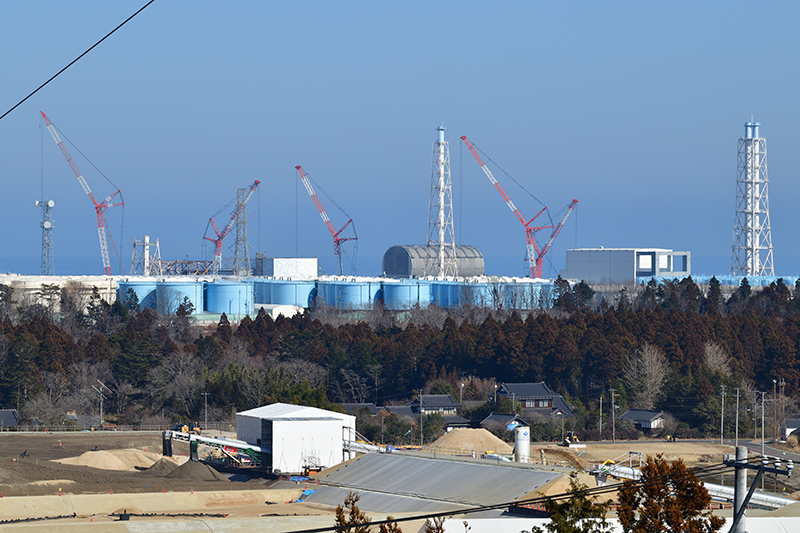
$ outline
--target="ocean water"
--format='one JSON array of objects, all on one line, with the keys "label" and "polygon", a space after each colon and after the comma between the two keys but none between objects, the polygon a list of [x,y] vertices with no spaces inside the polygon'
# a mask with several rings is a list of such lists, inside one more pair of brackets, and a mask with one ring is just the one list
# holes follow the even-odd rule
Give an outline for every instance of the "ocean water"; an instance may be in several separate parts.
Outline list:
[{"label": "ocean water", "polygon": [[[67,275],[103,275],[103,267],[101,259],[99,256],[84,257],[76,256],[54,257],[54,274],[62,276]],[[34,257],[26,256],[0,257],[0,273],[14,273],[24,275],[41,275],[41,259],[38,255]],[[112,264],[112,274],[121,274],[118,264],[116,268]]]}]

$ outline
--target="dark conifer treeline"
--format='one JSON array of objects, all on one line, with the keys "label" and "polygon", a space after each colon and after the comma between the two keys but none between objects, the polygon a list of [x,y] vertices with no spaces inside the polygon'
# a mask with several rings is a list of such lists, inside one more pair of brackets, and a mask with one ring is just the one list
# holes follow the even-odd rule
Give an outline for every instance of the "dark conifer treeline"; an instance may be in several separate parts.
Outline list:
[{"label": "dark conifer treeline", "polygon": [[[510,382],[544,381],[576,405],[577,424],[594,425],[592,412],[600,395],[611,386],[619,391],[622,406],[636,407],[626,361],[644,345],[662,352],[667,362],[663,391],[654,404],[694,427],[709,429],[717,425],[721,386],[740,389],[744,402],[752,390],[773,390],[773,379],[785,379],[787,396],[795,396],[800,386],[800,292],[778,282],[756,293],[745,283],[725,299],[714,279],[705,294],[689,279],[640,287],[635,296],[617,293],[612,304],[583,283],[571,287],[558,281],[552,310],[544,311],[497,310],[481,314],[462,310],[449,315],[437,309],[410,313],[415,323],[402,321],[405,315],[377,309],[356,315],[363,321],[329,320],[329,310],[274,320],[264,313],[233,327],[224,316],[216,327],[199,329],[190,325],[186,301],[175,315],[163,316],[135,305],[106,304],[95,295],[82,313],[68,303],[70,294],[62,294],[62,309],[72,309],[70,316],[49,314],[42,306],[16,307],[0,302],[6,315],[0,325],[0,402],[6,407],[20,407],[26,415],[56,422],[66,409],[90,410],[97,397],[89,385],[99,378],[115,390],[107,411],[123,423],[146,422],[162,414],[196,418],[203,408],[202,391],[209,391],[208,402],[217,418],[271,401],[293,401],[328,407],[340,402],[402,402],[419,390],[458,393],[463,376]],[[468,397],[480,398],[486,390],[464,390]]]}]

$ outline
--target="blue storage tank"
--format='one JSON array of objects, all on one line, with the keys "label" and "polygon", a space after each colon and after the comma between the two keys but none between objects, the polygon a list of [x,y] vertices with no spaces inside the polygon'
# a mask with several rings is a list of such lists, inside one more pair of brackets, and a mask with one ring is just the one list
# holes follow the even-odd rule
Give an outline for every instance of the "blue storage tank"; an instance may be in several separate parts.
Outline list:
[{"label": "blue storage tank", "polygon": [[293,305],[308,309],[311,305],[315,296],[316,283],[312,281],[272,280],[271,284],[271,293],[270,302],[259,302],[262,303],[269,303],[275,305]]},{"label": "blue storage tank", "polygon": [[383,297],[385,305],[388,309],[399,310],[407,310],[412,308],[417,305],[422,308],[427,308],[431,302],[431,285],[428,281],[408,280],[403,280],[398,283],[393,283],[389,282],[383,283]]},{"label": "blue storage tank", "polygon": [[206,311],[213,313],[224,313],[237,316],[252,314],[253,310],[253,284],[246,282],[235,282],[215,281],[206,285]]},{"label": "blue storage tank", "polygon": [[128,290],[132,289],[138,300],[138,304],[140,308],[144,308],[155,309],[156,305],[156,281],[120,281],[118,284],[118,299],[124,304],[126,303]]},{"label": "blue storage tank", "polygon": [[268,279],[258,279],[253,281],[254,301],[257,304],[272,304],[272,287],[276,280]]},{"label": "blue storage tank", "polygon": [[174,314],[179,306],[183,301],[187,297],[194,307],[195,312],[202,312],[204,309],[204,286],[203,282],[197,281],[178,281],[174,282],[164,281],[156,283],[155,299],[158,312],[164,314]]},{"label": "blue storage tank", "polygon": [[329,282],[320,282],[318,289],[321,294],[322,303],[329,306],[347,309],[362,309],[370,307],[382,297],[382,283],[375,281],[333,281]]}]

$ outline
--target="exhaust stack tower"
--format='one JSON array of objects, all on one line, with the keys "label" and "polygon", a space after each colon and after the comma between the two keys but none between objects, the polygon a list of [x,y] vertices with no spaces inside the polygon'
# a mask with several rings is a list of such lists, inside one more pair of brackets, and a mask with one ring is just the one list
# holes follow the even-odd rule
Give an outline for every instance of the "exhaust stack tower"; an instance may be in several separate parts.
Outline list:
[{"label": "exhaust stack tower", "polygon": [[445,126],[436,127],[438,134],[438,141],[434,142],[429,210],[428,235],[428,246],[436,249],[436,258],[426,259],[425,274],[442,278],[448,276],[457,276],[452,196],[450,165],[449,146],[444,137]]},{"label": "exhaust stack tower", "polygon": [[774,276],[772,240],[769,217],[766,139],[759,136],[759,123],[751,121],[745,125],[745,135],[739,139],[737,184],[736,189],[736,206],[731,265],[731,274],[745,276]]}]

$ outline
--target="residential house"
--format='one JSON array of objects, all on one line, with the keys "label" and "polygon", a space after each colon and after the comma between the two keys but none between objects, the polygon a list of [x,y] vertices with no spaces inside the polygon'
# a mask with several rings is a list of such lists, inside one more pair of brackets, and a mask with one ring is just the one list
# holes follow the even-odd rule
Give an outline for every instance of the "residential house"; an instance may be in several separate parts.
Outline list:
[{"label": "residential house", "polygon": [[651,410],[631,409],[619,417],[620,420],[631,420],[635,423],[636,429],[647,431],[653,429],[662,428],[664,425],[664,411]]},{"label": "residential house", "polygon": [[509,398],[514,404],[522,406],[523,416],[526,420],[535,421],[572,417],[573,413],[563,396],[553,391],[543,382],[536,383],[501,383],[496,391],[497,396]]}]

